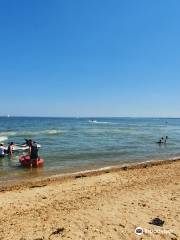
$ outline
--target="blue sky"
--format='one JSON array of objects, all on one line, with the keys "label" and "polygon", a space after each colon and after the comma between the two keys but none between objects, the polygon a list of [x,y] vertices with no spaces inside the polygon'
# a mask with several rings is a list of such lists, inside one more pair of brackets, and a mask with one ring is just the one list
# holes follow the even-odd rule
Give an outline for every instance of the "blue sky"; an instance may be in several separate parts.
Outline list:
[{"label": "blue sky", "polygon": [[28,1],[20,0],[0,0],[0,80],[1,92],[0,96],[1,104],[0,115],[53,116],[158,116],[180,117],[180,26],[180,0],[153,0],[149,1],[139,0],[128,0],[124,1],[118,0],[35,0]]}]

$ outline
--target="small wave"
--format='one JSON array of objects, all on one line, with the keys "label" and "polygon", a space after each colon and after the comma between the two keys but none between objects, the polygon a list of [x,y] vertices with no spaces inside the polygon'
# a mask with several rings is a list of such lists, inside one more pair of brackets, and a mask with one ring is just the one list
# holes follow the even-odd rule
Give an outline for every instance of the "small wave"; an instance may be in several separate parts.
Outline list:
[{"label": "small wave", "polygon": [[114,124],[111,122],[98,122],[97,120],[97,124]]},{"label": "small wave", "polygon": [[11,132],[4,132],[0,133],[0,140],[1,138],[5,139],[0,141],[8,140],[3,138],[7,138],[13,136],[20,137],[24,137],[42,135],[57,135],[62,134],[62,131],[58,130],[45,130],[43,131],[27,131]]},{"label": "small wave", "polygon": [[41,133],[39,134],[52,135],[57,135],[62,134],[62,131],[58,130],[46,130],[38,133]]},{"label": "small wave", "polygon": [[6,137],[10,136],[14,136],[18,133],[12,131],[8,131],[6,132],[2,132],[0,133],[0,137],[1,137],[8,136]]},{"label": "small wave", "polygon": [[177,157],[169,158],[169,160],[174,161],[172,160],[176,161],[174,160],[180,160],[180,156],[175,156]]},{"label": "small wave", "polygon": [[116,124],[111,122],[106,122],[93,120],[89,120],[88,122],[90,123],[97,124]]},{"label": "small wave", "polygon": [[0,142],[2,142],[8,140],[8,137],[4,136],[1,136],[0,138]]},{"label": "small wave", "polygon": [[87,122],[92,123],[97,123],[97,121],[95,120],[90,120]]}]

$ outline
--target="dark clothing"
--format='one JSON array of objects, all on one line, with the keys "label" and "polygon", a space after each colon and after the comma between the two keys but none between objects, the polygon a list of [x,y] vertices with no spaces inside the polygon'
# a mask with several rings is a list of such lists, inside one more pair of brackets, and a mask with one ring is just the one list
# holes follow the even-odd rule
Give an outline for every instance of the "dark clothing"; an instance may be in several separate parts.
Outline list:
[{"label": "dark clothing", "polygon": [[11,151],[12,145],[9,145],[7,151],[6,152],[7,154],[11,154],[12,150]]},{"label": "dark clothing", "polygon": [[10,146],[8,146],[7,153],[8,154],[10,154]]},{"label": "dark clothing", "polygon": [[38,157],[38,148],[36,144],[32,144],[31,148],[31,152],[30,157],[32,159],[37,159]]}]

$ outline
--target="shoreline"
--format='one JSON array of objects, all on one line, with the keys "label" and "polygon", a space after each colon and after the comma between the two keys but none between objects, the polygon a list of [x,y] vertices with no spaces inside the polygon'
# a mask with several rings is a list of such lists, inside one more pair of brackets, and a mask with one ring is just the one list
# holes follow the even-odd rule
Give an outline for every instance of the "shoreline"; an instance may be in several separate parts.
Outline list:
[{"label": "shoreline", "polygon": [[15,190],[19,190],[27,188],[33,188],[46,186],[55,183],[61,183],[75,179],[80,178],[90,177],[97,176],[108,173],[131,170],[147,168],[154,166],[164,165],[169,164],[180,161],[180,157],[176,157],[172,158],[163,160],[149,160],[141,162],[130,163],[126,164],[115,165],[97,168],[89,170],[85,170],[67,173],[58,173],[50,174],[50,176],[36,176],[33,178],[32,176],[22,180],[18,179],[0,181],[0,192],[5,192]]}]

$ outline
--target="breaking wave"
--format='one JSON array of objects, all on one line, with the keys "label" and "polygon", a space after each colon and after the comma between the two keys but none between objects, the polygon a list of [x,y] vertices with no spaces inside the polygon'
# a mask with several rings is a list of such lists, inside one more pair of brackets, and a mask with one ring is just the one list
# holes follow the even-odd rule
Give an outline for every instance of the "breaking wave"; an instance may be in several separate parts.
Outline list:
[{"label": "breaking wave", "polygon": [[107,122],[103,121],[105,122],[102,121],[90,120],[87,122],[94,124],[116,124],[112,122]]},{"label": "breaking wave", "polygon": [[8,140],[8,137],[4,136],[0,136],[0,142],[2,142]]},{"label": "breaking wave", "polygon": [[45,130],[43,131],[28,131],[12,132],[14,131],[10,132],[1,132],[0,135],[0,141],[3,141],[8,139],[8,137],[15,136],[19,137],[23,136],[21,137],[30,136],[45,135],[58,135],[62,134],[62,131],[58,130]]}]

